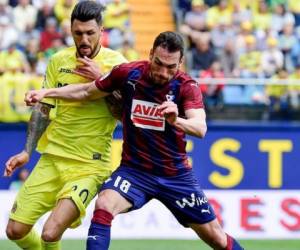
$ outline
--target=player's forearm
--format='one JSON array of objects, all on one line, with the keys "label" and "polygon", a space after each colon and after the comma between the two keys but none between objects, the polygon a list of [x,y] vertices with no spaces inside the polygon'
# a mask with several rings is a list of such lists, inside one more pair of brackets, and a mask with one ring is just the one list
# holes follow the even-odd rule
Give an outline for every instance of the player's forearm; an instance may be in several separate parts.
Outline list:
[{"label": "player's forearm", "polygon": [[59,99],[80,101],[81,100],[91,100],[100,98],[104,96],[108,95],[108,93],[102,92],[96,88],[94,81],[89,83],[79,84],[71,84],[60,88],[56,88],[50,89],[45,90],[45,94],[44,97]]},{"label": "player's forearm", "polygon": [[88,84],[71,84],[73,85],[68,85],[63,87],[57,88],[53,88],[45,90],[45,94],[44,97],[59,99],[70,100],[83,100],[88,99],[88,91],[87,93],[88,88]]},{"label": "player's forearm", "polygon": [[27,138],[25,146],[25,150],[30,156],[36,147],[39,140],[41,136],[46,129],[50,121],[49,116],[49,114],[51,107],[45,104],[39,103],[37,103],[34,108],[30,119],[29,123],[28,123]]},{"label": "player's forearm", "polygon": [[196,118],[186,119],[178,117],[177,117],[176,121],[174,124],[175,127],[183,131],[187,134],[194,136],[196,136],[202,138],[205,136],[207,130],[207,126],[205,121],[202,121]]}]

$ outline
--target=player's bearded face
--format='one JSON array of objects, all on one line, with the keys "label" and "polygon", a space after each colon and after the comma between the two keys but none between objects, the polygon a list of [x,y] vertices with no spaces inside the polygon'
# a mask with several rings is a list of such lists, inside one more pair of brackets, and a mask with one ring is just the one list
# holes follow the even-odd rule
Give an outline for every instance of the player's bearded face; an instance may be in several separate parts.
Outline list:
[{"label": "player's bearded face", "polygon": [[78,21],[80,20],[75,19],[72,24],[71,28],[72,34],[77,50],[77,54],[81,57],[88,56],[86,57],[92,58],[97,54],[101,46],[100,41],[100,39],[103,29],[102,27],[98,25],[95,19],[84,22]]},{"label": "player's bearded face", "polygon": [[168,50],[161,47],[157,47],[155,50],[151,50],[150,55],[150,76],[155,84],[165,84],[167,83],[174,77],[178,70],[182,61],[181,57],[180,56],[180,51],[174,52],[169,52]]}]

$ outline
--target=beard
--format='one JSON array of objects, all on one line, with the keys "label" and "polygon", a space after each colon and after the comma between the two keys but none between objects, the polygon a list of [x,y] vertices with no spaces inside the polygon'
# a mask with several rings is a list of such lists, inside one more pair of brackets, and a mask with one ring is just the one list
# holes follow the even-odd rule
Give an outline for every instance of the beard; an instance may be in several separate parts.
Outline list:
[{"label": "beard", "polygon": [[89,45],[83,45],[85,44],[77,46],[76,45],[78,55],[83,58],[85,56],[89,58],[91,58],[95,56],[99,50],[101,46],[100,45],[100,44],[95,47],[94,48]]},{"label": "beard", "polygon": [[170,79],[168,78],[162,77],[162,76],[151,73],[150,75],[152,80],[155,85],[162,85],[167,83],[167,81],[168,83]]},{"label": "beard", "polygon": [[83,56],[91,57],[91,56],[95,50],[95,49],[93,50],[91,46],[85,45],[81,45],[77,47],[77,52],[80,57],[85,57]]}]

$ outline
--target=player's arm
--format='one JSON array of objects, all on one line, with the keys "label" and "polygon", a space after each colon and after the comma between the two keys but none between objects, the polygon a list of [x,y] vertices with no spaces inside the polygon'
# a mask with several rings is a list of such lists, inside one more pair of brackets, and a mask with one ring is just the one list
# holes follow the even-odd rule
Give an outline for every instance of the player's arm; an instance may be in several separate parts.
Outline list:
[{"label": "player's arm", "polygon": [[11,176],[15,169],[24,166],[28,162],[33,151],[35,149],[40,138],[46,129],[50,121],[49,116],[50,110],[52,106],[48,104],[39,103],[34,106],[29,123],[28,124],[27,137],[25,147],[23,151],[9,158],[5,165],[4,176]]},{"label": "player's arm", "polygon": [[171,101],[167,101],[158,107],[161,111],[161,114],[164,115],[168,123],[183,131],[187,134],[195,136],[202,138],[205,136],[207,129],[206,120],[206,116],[205,112],[203,108],[191,109],[187,109],[185,112],[185,117],[187,118],[182,118],[178,116],[178,109],[177,104]]},{"label": "player's arm", "polygon": [[207,130],[206,119],[206,114],[204,108],[202,99],[202,95],[198,84],[192,78],[187,78],[186,82],[181,86],[180,90],[180,94],[182,99],[181,104],[186,118],[178,117],[178,109],[177,105],[173,102],[164,102],[161,106],[163,107],[162,114],[165,115],[167,122],[179,129],[190,135],[202,138],[205,136]]},{"label": "player's arm", "polygon": [[187,134],[195,136],[202,138],[205,136],[207,129],[206,119],[206,115],[204,109],[200,108],[202,109],[190,109],[185,111],[185,113],[186,119],[179,117],[177,117],[176,122],[175,120],[174,126],[182,130]]},{"label": "player's arm", "polygon": [[73,84],[69,85],[59,88],[52,88],[48,89],[34,90],[27,92],[25,98],[25,102],[30,106],[40,101],[45,97],[50,98],[69,100],[75,100],[79,101],[88,100],[92,100],[100,98],[109,95],[109,93],[105,92],[102,91],[97,88],[95,84],[95,80],[93,82],[81,84]]}]

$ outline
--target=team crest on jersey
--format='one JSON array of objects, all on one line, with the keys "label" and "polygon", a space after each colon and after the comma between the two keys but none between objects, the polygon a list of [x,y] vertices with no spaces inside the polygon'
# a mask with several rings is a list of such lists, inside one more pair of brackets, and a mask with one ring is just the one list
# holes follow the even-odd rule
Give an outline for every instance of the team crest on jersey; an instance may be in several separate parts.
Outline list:
[{"label": "team crest on jersey", "polygon": [[133,123],[136,127],[155,130],[160,131],[164,131],[165,127],[165,119],[164,117],[158,109],[159,104],[151,102],[144,101],[133,99],[131,113],[131,119]]},{"label": "team crest on jersey", "polygon": [[174,101],[175,97],[175,96],[172,90],[170,90],[168,94],[166,96],[166,100],[169,101]]}]

